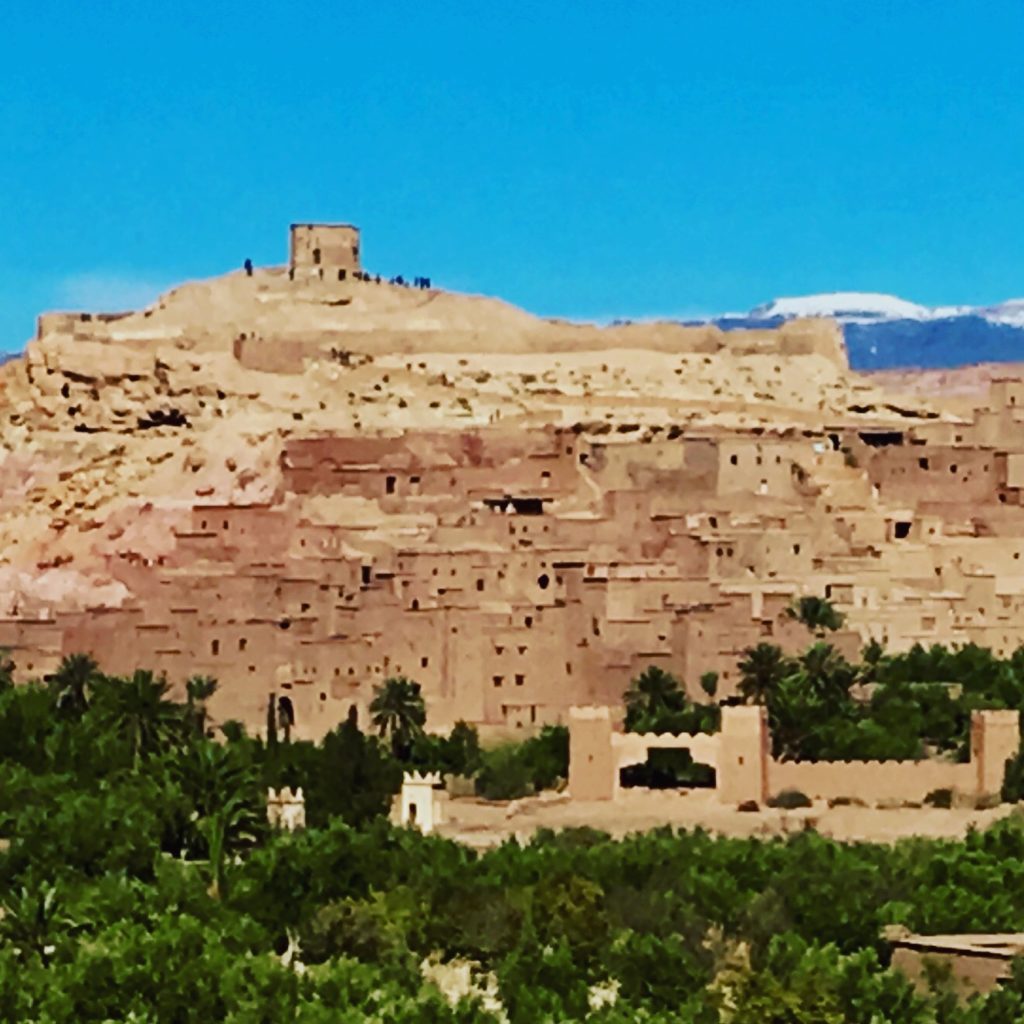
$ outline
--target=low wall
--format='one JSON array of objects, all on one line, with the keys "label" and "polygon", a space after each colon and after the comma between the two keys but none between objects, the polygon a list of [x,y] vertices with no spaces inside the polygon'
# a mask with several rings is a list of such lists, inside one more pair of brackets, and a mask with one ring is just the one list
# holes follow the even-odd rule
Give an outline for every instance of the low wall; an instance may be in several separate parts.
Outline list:
[{"label": "low wall", "polygon": [[914,761],[782,762],[771,760],[768,766],[768,791],[773,794],[789,789],[797,790],[814,799],[850,798],[873,804],[883,800],[906,802],[921,802],[932,791],[945,788],[972,793],[977,789],[976,766],[970,763],[949,763],[931,760]]},{"label": "low wall", "polygon": [[306,360],[315,358],[321,352],[321,346],[310,344],[306,342],[284,339],[269,341],[261,339],[236,339],[233,345],[233,354],[237,361],[247,369],[278,374],[300,374],[304,372]]}]

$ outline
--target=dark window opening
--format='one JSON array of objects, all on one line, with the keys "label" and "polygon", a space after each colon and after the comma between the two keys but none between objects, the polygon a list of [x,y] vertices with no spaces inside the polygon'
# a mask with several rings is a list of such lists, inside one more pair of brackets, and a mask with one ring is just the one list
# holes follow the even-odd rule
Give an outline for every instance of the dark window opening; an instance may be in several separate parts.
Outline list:
[{"label": "dark window opening", "polygon": [[545,590],[549,587],[550,580],[547,574],[541,574],[538,578],[537,582],[540,589]]},{"label": "dark window opening", "polygon": [[898,539],[904,539],[908,537],[910,532],[911,523],[907,521],[899,521],[894,523],[894,537]]},{"label": "dark window opening", "polygon": [[219,649],[220,647],[218,639],[214,639],[211,643],[211,654],[215,656],[219,654]]},{"label": "dark window opening", "polygon": [[283,696],[278,699],[278,718],[281,725],[286,728],[295,725],[295,714],[293,704],[289,696]]},{"label": "dark window opening", "polygon": [[896,445],[902,445],[904,441],[904,437],[903,432],[897,431],[866,431],[858,434],[861,441],[871,447],[882,447]]},{"label": "dark window opening", "polygon": [[388,475],[385,482],[387,495],[394,494],[395,490],[396,480],[395,476]]},{"label": "dark window opening", "polygon": [[312,251],[313,264],[319,265],[321,261],[321,250],[318,248],[314,248]]}]

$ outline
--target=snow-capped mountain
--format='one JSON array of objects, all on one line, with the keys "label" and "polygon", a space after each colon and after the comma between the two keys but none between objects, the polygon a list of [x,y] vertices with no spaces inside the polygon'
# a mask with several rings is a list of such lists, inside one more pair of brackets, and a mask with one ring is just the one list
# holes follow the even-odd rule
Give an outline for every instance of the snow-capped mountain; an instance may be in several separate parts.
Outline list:
[{"label": "snow-capped mountain", "polygon": [[989,306],[923,306],[892,295],[877,293],[839,292],[776,299],[756,307],[744,315],[728,314],[713,321],[724,329],[773,325],[799,317],[826,317],[835,319],[842,325],[852,366],[857,369],[882,369],[904,367],[941,368],[984,362],[1024,361],[1024,299],[1015,299]]},{"label": "snow-capped mountain", "polygon": [[846,322],[875,322],[881,320],[904,319],[929,319],[930,309],[894,296],[878,293],[836,292],[797,297],[779,298],[754,308],[747,316],[757,319],[808,317],[831,317]]}]

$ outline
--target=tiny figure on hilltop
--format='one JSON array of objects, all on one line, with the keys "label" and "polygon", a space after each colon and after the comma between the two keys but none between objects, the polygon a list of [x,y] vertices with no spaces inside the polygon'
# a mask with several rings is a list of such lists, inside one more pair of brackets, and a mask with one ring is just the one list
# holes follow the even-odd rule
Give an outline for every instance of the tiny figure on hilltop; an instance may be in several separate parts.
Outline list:
[{"label": "tiny figure on hilltop", "polygon": [[244,268],[245,272],[248,277],[252,277],[253,271],[253,264],[251,259],[247,258],[244,262]]}]

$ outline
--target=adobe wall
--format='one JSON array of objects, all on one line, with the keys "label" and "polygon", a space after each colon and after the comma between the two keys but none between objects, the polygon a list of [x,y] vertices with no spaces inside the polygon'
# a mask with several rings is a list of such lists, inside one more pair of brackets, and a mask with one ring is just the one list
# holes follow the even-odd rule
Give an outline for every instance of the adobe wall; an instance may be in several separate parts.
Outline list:
[{"label": "adobe wall", "polygon": [[770,741],[765,708],[758,706],[723,706],[721,730],[718,734],[670,736],[614,732],[608,707],[573,707],[569,714],[570,750],[570,793],[574,799],[611,800],[619,793],[619,771],[625,766],[645,761],[649,750],[662,747],[690,749],[694,760],[715,767],[717,797],[728,804],[752,800],[761,802],[785,790],[797,790],[814,799],[846,798],[873,805],[886,800],[921,803],[929,793],[943,788],[980,797],[1000,794],[1006,760],[1016,754],[1020,744],[1019,715],[1013,711],[977,711],[972,714],[971,761],[965,764],[935,760],[868,762],[847,761],[827,762],[777,761],[769,757]]},{"label": "adobe wall", "polygon": [[787,790],[797,790],[814,799],[850,798],[873,804],[884,798],[904,802],[921,802],[932,791],[946,788],[964,793],[975,792],[976,769],[974,765],[949,763],[931,760],[915,761],[853,762],[803,762],[770,760],[768,771],[768,790],[774,794]]}]

